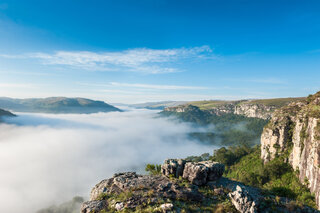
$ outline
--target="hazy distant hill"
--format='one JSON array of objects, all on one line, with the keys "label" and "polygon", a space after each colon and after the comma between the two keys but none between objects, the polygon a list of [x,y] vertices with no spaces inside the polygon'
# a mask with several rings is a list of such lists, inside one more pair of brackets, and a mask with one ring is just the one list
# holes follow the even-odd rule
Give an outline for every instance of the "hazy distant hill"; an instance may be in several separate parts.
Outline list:
[{"label": "hazy distant hill", "polygon": [[129,105],[137,108],[142,108],[158,110],[162,110],[167,107],[172,107],[176,106],[187,103],[183,101],[163,101],[161,102],[149,102],[137,104],[135,104]]},{"label": "hazy distant hill", "polygon": [[277,109],[284,106],[289,105],[287,104],[297,101],[305,100],[304,96],[299,98],[282,98],[268,99],[246,100],[228,101],[220,100],[198,101],[190,102],[177,106],[171,107],[167,107],[164,111],[183,112],[188,108],[189,104],[190,105],[198,107],[201,110],[209,112],[211,114],[221,115],[226,114],[232,114],[243,115],[247,117],[253,117],[265,119],[270,119],[273,112]]},{"label": "hazy distant hill", "polygon": [[82,98],[77,98],[55,97],[51,97],[49,98],[42,98],[22,99],[0,98],[0,108],[1,108],[18,112],[31,112],[54,113],[92,113],[101,112],[122,111],[117,108],[102,101],[96,101],[88,99]]},{"label": "hazy distant hill", "polygon": [[0,117],[5,116],[14,116],[14,114],[8,111],[1,109],[0,110]]}]

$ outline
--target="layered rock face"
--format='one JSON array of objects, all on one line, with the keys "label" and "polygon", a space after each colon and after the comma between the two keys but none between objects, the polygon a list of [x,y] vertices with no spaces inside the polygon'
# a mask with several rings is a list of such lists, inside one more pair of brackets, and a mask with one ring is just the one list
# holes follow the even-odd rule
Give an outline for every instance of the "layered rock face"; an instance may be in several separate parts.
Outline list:
[{"label": "layered rock face", "polygon": [[[218,104],[212,107],[208,107],[204,110],[212,114],[214,114],[219,116],[225,114],[232,114],[243,115],[247,117],[251,117],[265,119],[270,119],[272,114],[275,110],[281,106],[277,105],[257,103],[251,101],[244,100],[242,101],[235,101],[229,102],[222,104]],[[192,111],[196,112],[200,110],[199,107],[190,104],[188,105],[181,105],[173,107],[168,107],[164,109],[164,111],[173,112],[177,112],[179,113]]]},{"label": "layered rock face", "polygon": [[265,128],[261,137],[261,156],[265,163],[280,155],[285,156],[286,160],[291,164],[294,170],[299,171],[299,180],[310,188],[311,192],[315,193],[317,205],[320,207],[320,131],[320,91],[316,94],[309,97],[306,101],[293,103],[286,107],[279,109],[274,113],[270,122]]},{"label": "layered rock face", "polygon": [[270,119],[272,114],[277,107],[275,106],[269,106],[261,104],[254,104],[246,103],[244,104],[236,105],[233,113],[239,115],[243,115],[247,117],[251,117],[265,119]]}]

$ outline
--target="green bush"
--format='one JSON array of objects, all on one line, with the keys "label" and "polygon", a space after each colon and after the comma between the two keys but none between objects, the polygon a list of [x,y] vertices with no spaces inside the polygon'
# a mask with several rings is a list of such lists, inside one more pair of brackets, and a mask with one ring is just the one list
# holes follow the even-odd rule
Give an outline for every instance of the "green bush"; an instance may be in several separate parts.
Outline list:
[{"label": "green bush", "polygon": [[177,117],[180,121],[187,122],[191,122],[192,124],[209,127],[214,126],[213,130],[210,130],[206,132],[195,132],[188,135],[193,139],[199,140],[200,142],[224,146],[229,146],[243,144],[251,146],[258,144],[263,128],[269,121],[257,118],[249,118],[242,115],[228,114],[223,114],[218,116],[214,114],[210,114],[207,110],[201,110],[197,107],[193,106],[189,106],[184,112],[178,112],[162,111],[159,115],[168,116],[173,116]]},{"label": "green bush", "polygon": [[[297,175],[298,173],[292,169],[290,165],[284,162],[284,157],[278,157],[264,165],[260,157],[260,147],[258,146],[254,148],[253,147],[253,151],[246,155],[242,157],[237,161],[233,164],[228,167],[224,175],[229,178],[242,182],[245,184],[258,187],[264,190],[268,193],[272,194],[276,196],[292,198],[306,205],[316,208],[315,198],[313,194],[311,194],[308,188],[300,182]],[[225,152],[231,151],[227,149]]]},{"label": "green bush", "polygon": [[233,165],[236,162],[244,156],[247,155],[253,151],[253,149],[245,145],[241,145],[243,146],[231,147],[227,148],[223,147],[219,149],[215,150],[213,155],[212,160],[215,161],[225,164],[227,166]]},{"label": "green bush", "polygon": [[149,174],[156,175],[157,175],[161,173],[161,165],[155,164],[147,164],[145,168],[145,172],[146,170]]}]

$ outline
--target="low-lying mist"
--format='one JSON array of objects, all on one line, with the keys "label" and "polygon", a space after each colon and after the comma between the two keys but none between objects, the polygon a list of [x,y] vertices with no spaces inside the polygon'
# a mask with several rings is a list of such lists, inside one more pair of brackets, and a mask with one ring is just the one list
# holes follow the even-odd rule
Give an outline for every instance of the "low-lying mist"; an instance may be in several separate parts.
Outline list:
[{"label": "low-lying mist", "polygon": [[69,200],[76,195],[88,197],[92,187],[101,180],[110,177],[114,172],[129,171],[143,172],[146,163],[162,163],[165,158],[178,158],[201,154],[205,152],[212,152],[213,146],[203,145],[187,136],[196,130],[188,124],[175,122],[171,119],[157,117],[156,111],[140,110],[133,111],[108,113],[59,115],[47,114],[18,114],[18,117],[8,119],[6,124],[0,124],[0,198],[1,202],[0,212],[15,213],[31,213],[48,206]]}]

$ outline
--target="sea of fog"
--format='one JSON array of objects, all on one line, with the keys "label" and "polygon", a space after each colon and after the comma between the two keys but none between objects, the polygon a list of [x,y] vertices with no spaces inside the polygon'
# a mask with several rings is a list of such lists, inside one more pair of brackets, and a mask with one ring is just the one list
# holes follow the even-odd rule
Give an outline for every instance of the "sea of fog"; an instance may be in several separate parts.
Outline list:
[{"label": "sea of fog", "polygon": [[179,123],[172,119],[159,117],[157,111],[145,110],[129,110],[124,112],[118,112],[87,114],[46,114],[18,113],[17,117],[5,120],[9,124],[0,124],[0,212],[15,213],[32,213],[41,208],[67,201],[77,195],[88,198],[91,188],[100,181],[111,176],[116,172],[131,171],[144,172],[144,166],[148,163],[161,163],[167,158],[180,158],[192,155],[197,155],[207,152],[212,153],[214,147],[201,144],[188,138],[188,133],[195,131],[194,127],[185,123]]}]

